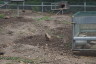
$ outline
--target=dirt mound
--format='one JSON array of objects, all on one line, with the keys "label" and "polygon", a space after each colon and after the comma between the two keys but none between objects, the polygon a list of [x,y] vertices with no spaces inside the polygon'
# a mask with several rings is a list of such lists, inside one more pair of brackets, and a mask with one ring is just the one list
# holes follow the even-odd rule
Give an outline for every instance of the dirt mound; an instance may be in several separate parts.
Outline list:
[{"label": "dirt mound", "polygon": [[[72,31],[72,30],[69,29],[71,28],[64,28],[60,27],[62,28],[57,28],[49,30],[52,32],[51,35],[52,33],[52,37],[51,41],[46,41],[44,33],[43,35],[37,35],[24,37],[15,41],[15,43],[27,44],[35,46],[39,46],[42,47],[43,45],[44,49],[47,45],[49,49],[50,48],[52,50],[62,52],[67,52],[71,50],[71,40],[72,42],[70,35]],[[68,29],[70,30],[65,30]]]},{"label": "dirt mound", "polygon": [[[37,63],[40,64],[95,64],[96,62],[96,57],[92,56],[82,56],[82,54],[77,55],[73,55],[71,52],[72,32],[71,17],[68,15],[57,15],[48,16],[49,20],[47,20],[45,19],[47,15],[43,14],[42,16],[40,13],[32,13],[32,11],[26,11],[25,13],[21,12],[20,11],[20,15],[23,17],[16,18],[16,10],[14,11],[8,11],[2,10],[4,11],[0,11],[0,14],[3,14],[7,16],[8,16],[12,17],[8,19],[0,19],[0,49],[4,50],[5,54],[4,54],[5,56],[18,57],[22,57],[36,60]],[[0,60],[0,64],[9,64],[7,63],[14,64],[18,64],[18,62],[2,60]],[[47,33],[53,38],[49,41],[46,41],[45,37],[45,33]],[[41,18],[43,18],[43,20],[37,20]],[[94,53],[93,55],[95,55]]]}]

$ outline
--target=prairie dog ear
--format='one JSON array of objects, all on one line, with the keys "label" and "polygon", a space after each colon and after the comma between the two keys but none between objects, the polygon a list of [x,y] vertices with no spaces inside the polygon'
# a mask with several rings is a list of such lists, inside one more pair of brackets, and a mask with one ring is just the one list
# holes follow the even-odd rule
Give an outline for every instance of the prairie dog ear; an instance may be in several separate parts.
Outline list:
[{"label": "prairie dog ear", "polygon": [[45,33],[46,42],[47,41],[49,41],[53,38],[47,33]]}]

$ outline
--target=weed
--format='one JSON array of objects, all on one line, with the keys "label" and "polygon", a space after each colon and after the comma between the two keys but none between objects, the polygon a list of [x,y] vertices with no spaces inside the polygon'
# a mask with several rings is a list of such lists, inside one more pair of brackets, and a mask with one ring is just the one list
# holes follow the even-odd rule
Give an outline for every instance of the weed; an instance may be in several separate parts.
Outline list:
[{"label": "weed", "polygon": [[18,57],[5,57],[1,56],[0,59],[9,60],[11,60],[20,61],[18,62],[22,61],[26,63],[34,63],[33,60],[29,59],[25,59]]},{"label": "weed", "polygon": [[4,14],[0,14],[0,18],[4,18],[6,16]]},{"label": "weed", "polygon": [[71,22],[64,20],[58,22],[61,22],[59,23],[67,24],[71,24]]}]

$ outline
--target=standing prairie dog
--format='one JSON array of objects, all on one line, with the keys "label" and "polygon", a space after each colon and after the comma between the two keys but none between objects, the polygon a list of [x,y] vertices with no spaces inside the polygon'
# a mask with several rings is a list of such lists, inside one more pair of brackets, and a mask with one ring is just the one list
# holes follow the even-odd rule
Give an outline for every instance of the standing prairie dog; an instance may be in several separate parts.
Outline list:
[{"label": "standing prairie dog", "polygon": [[50,41],[52,37],[47,33],[45,33],[45,35],[46,41]]}]

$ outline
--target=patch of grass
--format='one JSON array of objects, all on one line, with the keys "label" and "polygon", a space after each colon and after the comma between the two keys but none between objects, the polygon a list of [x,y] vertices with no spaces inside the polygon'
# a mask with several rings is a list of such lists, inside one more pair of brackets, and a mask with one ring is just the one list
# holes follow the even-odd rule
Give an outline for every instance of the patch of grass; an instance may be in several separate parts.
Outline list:
[{"label": "patch of grass", "polygon": [[3,30],[3,27],[0,27],[0,34]]},{"label": "patch of grass", "polygon": [[33,63],[34,64],[34,61],[30,59],[26,59],[18,57],[9,57],[1,56],[0,59],[1,61],[1,59],[6,60],[14,60],[19,62],[22,61],[26,63]]},{"label": "patch of grass", "polygon": [[71,22],[64,20],[60,21],[64,24],[71,24]]},{"label": "patch of grass", "polygon": [[0,14],[0,18],[4,18],[6,16],[4,14]]},{"label": "patch of grass", "polygon": [[52,18],[48,16],[43,16],[45,17],[35,19],[35,20],[40,21],[51,20],[52,20]]}]

